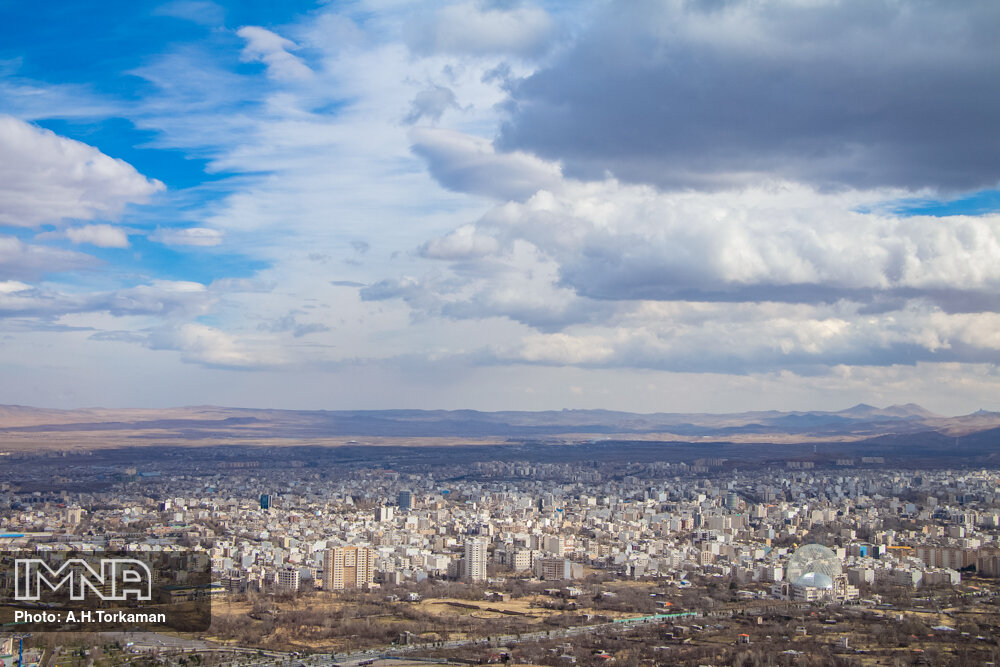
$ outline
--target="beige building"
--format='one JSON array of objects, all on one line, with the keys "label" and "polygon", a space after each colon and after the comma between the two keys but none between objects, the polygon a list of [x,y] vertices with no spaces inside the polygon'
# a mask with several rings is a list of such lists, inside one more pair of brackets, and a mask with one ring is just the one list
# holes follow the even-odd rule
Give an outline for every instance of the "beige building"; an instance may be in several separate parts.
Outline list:
[{"label": "beige building", "polygon": [[536,560],[536,575],[545,580],[556,580],[575,579],[582,576],[582,566],[564,558],[544,558]]},{"label": "beige building", "polygon": [[286,567],[275,571],[275,584],[278,589],[284,591],[298,591],[300,587],[300,574],[298,569],[294,567]]},{"label": "beige building", "polygon": [[326,551],[324,555],[324,563],[323,586],[324,590],[341,590],[347,588],[364,588],[371,584],[374,578],[376,550],[366,547],[336,547]]},{"label": "beige building", "polygon": [[912,551],[912,555],[922,561],[926,566],[960,570],[969,565],[975,564],[978,554],[976,550],[945,546],[917,546]]}]

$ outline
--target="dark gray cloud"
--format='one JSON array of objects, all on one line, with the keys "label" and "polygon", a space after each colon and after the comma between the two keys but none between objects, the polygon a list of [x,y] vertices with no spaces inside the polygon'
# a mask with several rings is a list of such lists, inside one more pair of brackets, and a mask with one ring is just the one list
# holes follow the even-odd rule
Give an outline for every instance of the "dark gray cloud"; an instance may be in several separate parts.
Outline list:
[{"label": "dark gray cloud", "polygon": [[968,189],[996,186],[1000,178],[1000,38],[1000,4],[993,0],[945,1],[846,0],[825,2],[653,2],[611,3],[580,38],[550,65],[512,85],[509,118],[497,144],[504,149],[521,149],[562,161],[568,175],[599,177],[609,170],[621,179],[670,187],[722,188],[768,175],[830,186]]},{"label": "dark gray cloud", "polygon": [[452,131],[423,128],[415,128],[409,133],[413,142],[412,151],[425,160],[432,175],[442,186],[454,191],[477,194],[502,200],[525,200],[540,189],[553,186],[558,183],[560,176],[558,166],[522,153],[496,153],[491,143],[483,139]]},{"label": "dark gray cloud", "polygon": [[259,324],[257,330],[273,333],[291,332],[295,338],[299,338],[309,334],[330,331],[329,327],[320,323],[301,323],[297,321],[295,310],[277,319]]}]

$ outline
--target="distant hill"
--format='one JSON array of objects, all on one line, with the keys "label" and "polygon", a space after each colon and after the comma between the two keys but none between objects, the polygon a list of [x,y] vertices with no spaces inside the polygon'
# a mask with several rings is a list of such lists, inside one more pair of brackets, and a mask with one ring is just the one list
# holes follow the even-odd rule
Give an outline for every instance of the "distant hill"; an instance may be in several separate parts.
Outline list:
[{"label": "distant hill", "polygon": [[861,404],[840,411],[759,411],[725,414],[673,413],[633,413],[605,410],[516,411],[486,412],[471,410],[275,410],[198,406],[163,409],[104,409],[55,410],[18,406],[0,406],[0,449],[83,448],[153,444],[314,444],[329,445],[386,444],[420,444],[433,438],[455,443],[470,442],[497,443],[533,440],[560,442],[619,439],[700,443],[707,442],[753,442],[783,444],[827,442],[853,442],[876,438],[896,438],[930,433],[947,439],[1000,428],[1000,413],[981,411],[958,417],[938,416],[913,403],[882,408]]}]

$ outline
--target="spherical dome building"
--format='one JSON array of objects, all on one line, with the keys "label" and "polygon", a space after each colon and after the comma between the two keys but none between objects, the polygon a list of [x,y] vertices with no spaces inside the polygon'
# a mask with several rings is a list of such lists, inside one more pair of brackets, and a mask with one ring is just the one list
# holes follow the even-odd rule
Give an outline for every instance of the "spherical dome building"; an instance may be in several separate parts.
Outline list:
[{"label": "spherical dome building", "polygon": [[833,579],[828,575],[818,572],[810,572],[800,576],[793,581],[793,586],[814,588],[826,590],[832,590],[834,585]]},{"label": "spherical dome building", "polygon": [[794,552],[788,562],[786,573],[786,580],[797,583],[803,575],[814,574],[824,575],[824,581],[829,579],[832,587],[832,580],[842,573],[842,563],[840,558],[830,549],[824,546],[816,544],[809,544],[801,547]]}]

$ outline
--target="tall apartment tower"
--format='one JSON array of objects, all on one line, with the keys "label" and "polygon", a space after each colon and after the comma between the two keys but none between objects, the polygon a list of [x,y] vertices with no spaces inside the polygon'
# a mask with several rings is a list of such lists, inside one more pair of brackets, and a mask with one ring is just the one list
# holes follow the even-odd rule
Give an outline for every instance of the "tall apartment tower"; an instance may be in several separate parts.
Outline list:
[{"label": "tall apartment tower", "polygon": [[327,550],[324,554],[324,573],[323,586],[324,590],[341,590],[347,588],[365,588],[373,582],[375,569],[376,550],[366,547],[338,547]]},{"label": "tall apartment tower", "polygon": [[411,491],[400,491],[398,495],[398,506],[401,511],[407,511],[413,509],[413,496]]},{"label": "tall apartment tower", "polygon": [[463,566],[463,570],[464,578],[471,581],[486,581],[487,553],[487,545],[485,541],[481,539],[471,539],[465,543],[465,552]]}]

